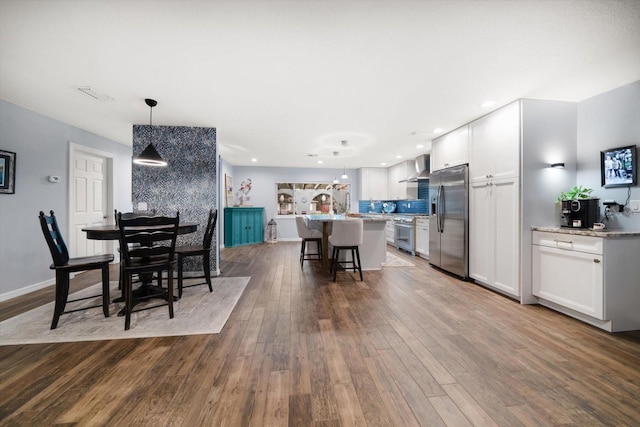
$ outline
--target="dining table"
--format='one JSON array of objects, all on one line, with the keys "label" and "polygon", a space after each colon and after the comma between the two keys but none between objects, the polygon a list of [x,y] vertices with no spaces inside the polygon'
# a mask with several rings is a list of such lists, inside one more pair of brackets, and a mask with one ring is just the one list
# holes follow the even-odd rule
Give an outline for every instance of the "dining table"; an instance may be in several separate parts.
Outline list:
[{"label": "dining table", "polygon": [[[82,231],[86,232],[87,239],[94,240],[119,240],[120,234],[119,227],[113,223],[108,225],[102,225],[90,226],[82,228]],[[197,231],[198,223],[192,222],[180,222],[178,226],[178,235],[188,234]]]},{"label": "dining table", "polygon": [[[109,224],[105,225],[97,225],[81,228],[86,234],[87,239],[94,240],[119,240],[120,236],[120,231],[118,226],[114,224]],[[141,285],[137,288],[133,290],[134,304],[144,296],[146,300],[151,296],[155,296],[159,298],[165,298],[165,292],[159,287],[153,285],[152,280],[152,274],[141,278]],[[199,224],[194,222],[179,222],[177,234],[182,235],[196,232]],[[120,296],[111,302],[124,302],[124,297]],[[118,314],[118,316],[124,316],[124,307]],[[154,228],[152,227],[144,227],[147,228]]]}]

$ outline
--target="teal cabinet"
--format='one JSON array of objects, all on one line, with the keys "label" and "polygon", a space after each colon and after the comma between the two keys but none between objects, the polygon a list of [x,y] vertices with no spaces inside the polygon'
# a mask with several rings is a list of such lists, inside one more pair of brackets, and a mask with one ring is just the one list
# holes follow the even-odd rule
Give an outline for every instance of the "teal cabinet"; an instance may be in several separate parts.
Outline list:
[{"label": "teal cabinet", "polygon": [[261,243],[264,241],[264,208],[260,207],[239,207],[235,208],[224,208],[224,241],[225,247],[230,247]]}]

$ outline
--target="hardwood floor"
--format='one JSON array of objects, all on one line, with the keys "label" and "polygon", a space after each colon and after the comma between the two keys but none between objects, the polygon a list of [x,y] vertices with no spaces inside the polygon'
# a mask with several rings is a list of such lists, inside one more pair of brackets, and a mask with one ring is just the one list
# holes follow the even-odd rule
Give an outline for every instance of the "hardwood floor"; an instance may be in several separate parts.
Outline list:
[{"label": "hardwood floor", "polygon": [[[298,264],[299,244],[285,242],[223,249],[221,267],[224,276],[251,276],[251,281],[221,334],[213,335],[0,347],[0,425],[45,425],[62,424],[99,425],[360,426],[516,426],[521,425],[552,426],[640,426],[640,332],[610,334],[539,306],[524,306],[471,283],[459,281],[430,267],[427,261],[388,249],[414,263],[416,267],[389,267],[380,272],[364,272],[364,282],[355,280],[357,274],[340,272],[337,283],[314,262],[305,262],[303,270]],[[53,299],[49,289],[0,304],[0,319],[5,319]],[[86,273],[73,279],[76,289],[99,281],[96,273]]]}]

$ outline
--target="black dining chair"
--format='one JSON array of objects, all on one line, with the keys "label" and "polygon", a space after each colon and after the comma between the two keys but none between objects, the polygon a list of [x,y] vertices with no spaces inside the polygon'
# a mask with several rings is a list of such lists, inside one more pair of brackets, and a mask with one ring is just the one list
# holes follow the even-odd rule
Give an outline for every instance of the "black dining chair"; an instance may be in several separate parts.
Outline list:
[{"label": "black dining chair", "polygon": [[[55,296],[55,303],[53,319],[51,325],[51,329],[56,329],[61,315],[73,312],[102,306],[105,317],[109,317],[109,264],[115,259],[112,254],[70,258],[69,254],[53,210],[51,210],[49,217],[40,210],[39,217],[42,230],[53,260],[50,268],[56,271]],[[98,269],[102,270],[102,304],[83,307],[65,311],[66,304],[99,297],[99,294],[72,300],[68,300],[69,293],[70,273]]]},{"label": "black dining chair", "polygon": [[[114,209],[114,218],[116,227],[118,227],[119,221],[119,214],[121,214],[122,218],[128,219],[138,217],[136,216],[146,215],[146,214],[130,212],[120,212],[116,209]],[[118,250],[120,257],[119,282],[118,288],[122,291],[123,277],[123,272],[122,268],[124,264],[122,252],[119,247]],[[161,276],[159,273],[157,277],[158,282],[158,286],[161,286]],[[138,277],[133,283],[143,282],[143,280]],[[121,297],[124,302],[124,292]],[[114,301],[116,302],[120,302],[120,298]],[[147,277],[152,277],[151,273]],[[156,212],[153,210],[152,214]]]},{"label": "black dining chair", "polygon": [[[181,298],[182,296],[183,287],[189,287],[207,284],[211,293],[213,290],[211,276],[210,257],[212,240],[217,222],[217,209],[210,209],[202,245],[188,245],[177,247],[176,251],[178,258],[178,297]],[[193,284],[187,286],[183,286],[183,264],[185,257],[202,256],[203,268],[203,275],[193,277],[196,278],[204,278],[206,282]]]},{"label": "black dining chair", "polygon": [[[161,297],[166,300],[169,310],[170,319],[174,317],[173,302],[173,274],[176,264],[175,250],[179,220],[179,211],[175,217],[159,216],[136,216],[128,219],[119,212],[118,217],[118,224],[120,235],[120,248],[124,265],[122,266],[123,278],[123,291],[125,299],[125,330],[130,329],[131,317],[134,305],[133,294],[133,275],[141,274],[167,271],[167,289],[161,288],[159,294],[151,292],[137,297],[135,302]],[[161,304],[143,308],[148,309],[166,305]]]}]

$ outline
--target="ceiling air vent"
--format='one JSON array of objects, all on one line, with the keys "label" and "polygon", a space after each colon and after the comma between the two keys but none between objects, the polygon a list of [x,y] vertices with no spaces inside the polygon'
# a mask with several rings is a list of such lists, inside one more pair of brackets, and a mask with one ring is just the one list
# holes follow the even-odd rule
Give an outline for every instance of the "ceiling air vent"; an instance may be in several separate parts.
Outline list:
[{"label": "ceiling air vent", "polygon": [[111,101],[114,99],[109,96],[89,86],[80,86],[82,87],[77,87],[78,90],[93,98],[97,100],[104,101]]}]

